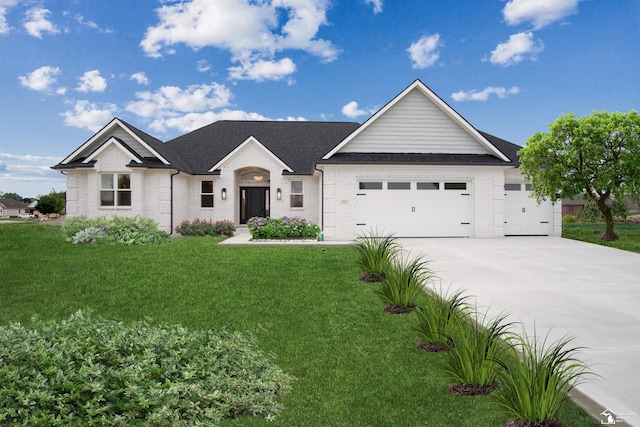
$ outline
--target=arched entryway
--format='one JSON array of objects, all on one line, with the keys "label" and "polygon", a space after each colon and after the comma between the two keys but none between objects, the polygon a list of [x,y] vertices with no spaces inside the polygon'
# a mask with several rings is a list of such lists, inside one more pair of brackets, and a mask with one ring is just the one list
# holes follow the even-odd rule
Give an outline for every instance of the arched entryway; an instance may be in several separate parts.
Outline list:
[{"label": "arched entryway", "polygon": [[248,220],[253,217],[269,217],[270,213],[270,174],[268,170],[257,168],[246,168],[237,172],[237,181],[239,184],[239,219],[240,224],[246,224]]}]

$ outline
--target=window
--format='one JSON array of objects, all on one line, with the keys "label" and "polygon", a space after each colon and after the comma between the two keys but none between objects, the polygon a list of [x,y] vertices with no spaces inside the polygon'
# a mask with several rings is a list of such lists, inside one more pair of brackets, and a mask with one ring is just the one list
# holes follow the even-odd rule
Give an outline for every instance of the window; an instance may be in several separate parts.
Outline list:
[{"label": "window", "polygon": [[201,181],[201,207],[206,208],[210,208],[214,207],[213,183],[213,181]]},{"label": "window", "polygon": [[410,190],[410,183],[408,182],[388,182],[388,190]]},{"label": "window", "polygon": [[417,189],[420,190],[439,190],[439,182],[418,182],[417,185]]},{"label": "window", "polygon": [[533,189],[533,188],[532,184],[527,183],[526,185],[525,183],[525,190],[528,191],[532,191]]},{"label": "window", "polygon": [[466,190],[467,186],[466,183],[452,182],[448,182],[450,183],[445,183],[444,186],[445,190]]},{"label": "window", "polygon": [[100,206],[111,206],[115,207],[122,206],[131,206],[131,183],[130,174],[109,174],[100,174]]},{"label": "window", "polygon": [[303,181],[291,181],[290,207],[295,208],[303,208]]},{"label": "window", "polygon": [[521,185],[519,184],[512,184],[508,183],[504,185],[505,192],[506,191],[521,191]]},{"label": "window", "polygon": [[382,182],[359,182],[359,189],[362,190],[382,190]]}]

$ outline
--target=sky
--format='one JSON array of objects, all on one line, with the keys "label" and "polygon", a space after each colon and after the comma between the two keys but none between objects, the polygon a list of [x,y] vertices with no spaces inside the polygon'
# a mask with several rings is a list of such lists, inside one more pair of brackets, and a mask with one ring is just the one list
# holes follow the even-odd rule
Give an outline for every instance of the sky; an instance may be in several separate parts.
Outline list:
[{"label": "sky", "polygon": [[364,121],[418,78],[478,129],[520,145],[537,132],[544,132],[557,117],[572,112],[581,117],[595,110],[618,111],[640,110],[640,0],[135,0],[0,0],[0,191],[33,197],[65,189],[65,176],[49,168],[74,151],[115,116],[165,141],[220,119],[340,121]]}]

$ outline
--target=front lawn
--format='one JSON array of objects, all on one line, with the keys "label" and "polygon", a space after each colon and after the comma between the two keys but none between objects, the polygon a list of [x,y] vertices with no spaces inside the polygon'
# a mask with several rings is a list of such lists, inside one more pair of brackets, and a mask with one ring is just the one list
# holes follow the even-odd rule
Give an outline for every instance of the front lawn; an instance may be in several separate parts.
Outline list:
[{"label": "front lawn", "polygon": [[600,236],[604,233],[605,224],[582,224],[574,223],[572,224],[563,224],[563,237],[570,238],[587,242],[594,243],[634,252],[640,253],[640,223],[616,223],[614,227],[614,232],[619,236],[619,240],[611,242],[604,242],[600,240]]},{"label": "front lawn", "polygon": [[[63,320],[78,310],[90,309],[103,318],[132,321],[150,318],[152,323],[179,324],[191,329],[220,329],[255,332],[260,350],[275,356],[274,362],[287,373],[296,377],[292,391],[281,399],[286,409],[271,422],[255,417],[243,417],[223,422],[229,426],[414,426],[502,426],[506,422],[487,396],[463,397],[449,393],[445,376],[441,370],[443,354],[421,352],[415,348],[416,336],[411,327],[413,314],[391,315],[384,312],[372,285],[359,281],[355,247],[219,247],[215,238],[179,238],[164,246],[75,245],[65,242],[58,227],[26,224],[0,224],[0,325],[18,321],[29,324],[32,314],[38,313],[41,319]],[[567,427],[594,426],[598,424],[572,404],[565,404],[559,417]]]}]

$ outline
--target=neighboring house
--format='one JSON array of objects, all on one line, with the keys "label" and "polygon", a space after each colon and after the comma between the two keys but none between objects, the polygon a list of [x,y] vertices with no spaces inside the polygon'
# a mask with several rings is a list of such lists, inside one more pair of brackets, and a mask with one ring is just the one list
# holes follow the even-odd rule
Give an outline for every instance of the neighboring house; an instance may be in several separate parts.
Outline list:
[{"label": "neighboring house", "polygon": [[8,198],[0,198],[0,217],[13,217],[27,213],[28,204]]},{"label": "neighboring house", "polygon": [[562,198],[562,216],[577,216],[579,212],[583,209],[585,205],[585,201],[582,195],[578,195],[572,199],[570,198]]},{"label": "neighboring house", "polygon": [[67,173],[67,212],[68,216],[137,215],[154,218],[163,230],[170,231],[183,220],[204,219],[218,220],[229,219],[239,226],[254,216],[302,216],[321,225],[327,240],[352,239],[360,232],[374,230],[402,237],[501,237],[507,235],[561,235],[561,205],[548,203],[537,204],[530,196],[530,188],[518,170],[517,145],[477,130],[420,81],[416,80],[363,124],[345,122],[219,121],[165,143],[116,118],[53,168]]}]

